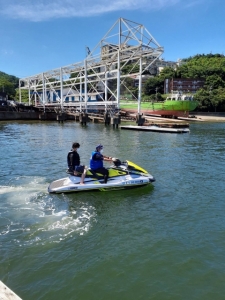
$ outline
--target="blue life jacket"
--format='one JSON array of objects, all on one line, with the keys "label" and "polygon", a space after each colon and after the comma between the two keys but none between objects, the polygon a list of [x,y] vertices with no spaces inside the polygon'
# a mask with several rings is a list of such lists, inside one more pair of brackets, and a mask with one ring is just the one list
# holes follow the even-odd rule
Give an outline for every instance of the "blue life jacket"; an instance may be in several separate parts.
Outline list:
[{"label": "blue life jacket", "polygon": [[[93,151],[91,155],[90,162],[90,168],[94,170],[99,169],[97,168],[102,168],[103,166],[103,156],[100,152],[96,151]],[[96,154],[98,154],[99,157],[96,158]]]}]

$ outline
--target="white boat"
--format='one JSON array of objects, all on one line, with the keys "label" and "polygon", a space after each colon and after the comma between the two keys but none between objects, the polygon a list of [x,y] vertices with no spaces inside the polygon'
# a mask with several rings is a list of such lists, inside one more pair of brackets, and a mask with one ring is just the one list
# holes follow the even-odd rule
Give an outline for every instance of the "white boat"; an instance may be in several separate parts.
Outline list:
[{"label": "white boat", "polygon": [[168,127],[156,125],[144,126],[138,126],[128,125],[126,126],[120,126],[121,129],[128,130],[148,131],[158,132],[169,133],[189,133],[190,131],[191,130],[187,127],[181,127],[175,128],[177,127],[172,127],[166,126]]},{"label": "white boat", "polygon": [[76,176],[70,175],[67,177],[54,181],[49,185],[48,190],[49,193],[58,193],[79,192],[95,190],[102,191],[117,190],[133,188],[144,186],[150,184],[155,181],[154,177],[150,174],[144,169],[135,164],[130,161],[121,162],[119,159],[114,159],[114,164],[108,168],[109,172],[109,177],[107,183],[104,183],[103,175],[96,173],[89,169],[88,168],[87,173],[85,179],[84,184],[80,184],[80,176]]}]

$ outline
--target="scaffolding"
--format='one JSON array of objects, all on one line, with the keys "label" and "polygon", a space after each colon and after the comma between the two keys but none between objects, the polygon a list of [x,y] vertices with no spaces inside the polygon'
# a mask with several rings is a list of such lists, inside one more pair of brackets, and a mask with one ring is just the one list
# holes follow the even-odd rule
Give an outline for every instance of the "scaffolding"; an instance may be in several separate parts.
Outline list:
[{"label": "scaffolding", "polygon": [[[19,86],[21,103],[21,89],[28,90],[29,96],[29,105],[42,106],[44,109],[48,106],[58,106],[63,112],[65,108],[76,106],[80,111],[87,111],[88,108],[100,105],[106,110],[113,106],[119,109],[121,96],[121,89],[125,90],[137,100],[138,104],[138,112],[140,112],[140,107],[142,91],[142,76],[163,53],[163,49],[143,25],[127,20],[123,18],[119,18],[100,41],[92,51],[86,46],[87,55],[83,61],[32,76],[20,79]],[[128,85],[129,80],[133,80],[138,78],[138,95],[134,95]]]}]

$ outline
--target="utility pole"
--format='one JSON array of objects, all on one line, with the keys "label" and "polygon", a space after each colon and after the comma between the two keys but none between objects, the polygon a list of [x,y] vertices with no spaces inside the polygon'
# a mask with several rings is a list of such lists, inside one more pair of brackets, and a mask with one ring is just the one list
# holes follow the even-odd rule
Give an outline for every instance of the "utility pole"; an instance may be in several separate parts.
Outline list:
[{"label": "utility pole", "polygon": [[155,100],[157,103],[157,92],[158,88],[156,86],[156,90],[155,88],[156,92]]},{"label": "utility pole", "polygon": [[210,86],[209,89],[209,98],[211,105],[212,103],[211,96],[212,86]]}]

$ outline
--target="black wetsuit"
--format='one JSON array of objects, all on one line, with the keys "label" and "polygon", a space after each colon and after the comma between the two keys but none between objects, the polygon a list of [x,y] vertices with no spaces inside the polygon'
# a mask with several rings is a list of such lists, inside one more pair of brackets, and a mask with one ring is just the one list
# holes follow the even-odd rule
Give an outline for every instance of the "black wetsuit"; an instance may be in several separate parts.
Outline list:
[{"label": "black wetsuit", "polygon": [[79,166],[80,164],[80,157],[78,153],[76,152],[78,151],[74,151],[72,150],[68,153],[67,158],[67,162],[69,170],[69,172],[73,172],[75,170],[75,166]]}]

